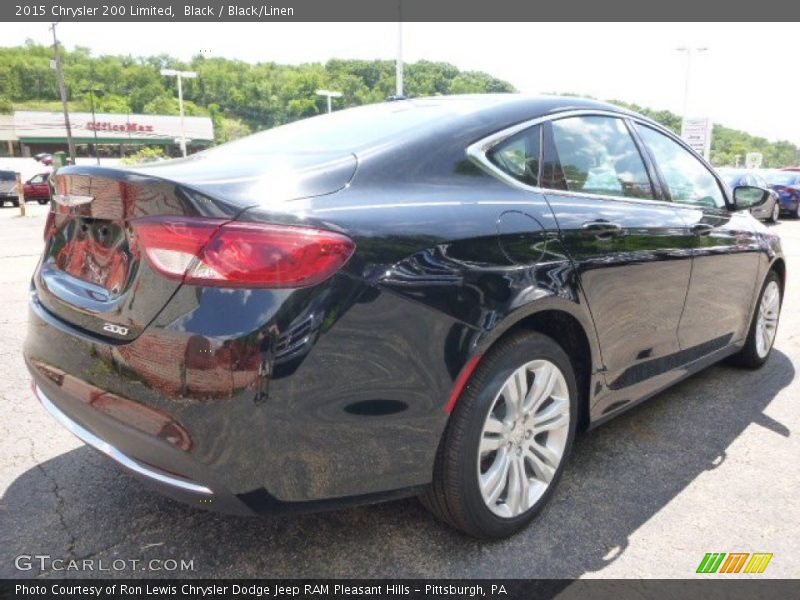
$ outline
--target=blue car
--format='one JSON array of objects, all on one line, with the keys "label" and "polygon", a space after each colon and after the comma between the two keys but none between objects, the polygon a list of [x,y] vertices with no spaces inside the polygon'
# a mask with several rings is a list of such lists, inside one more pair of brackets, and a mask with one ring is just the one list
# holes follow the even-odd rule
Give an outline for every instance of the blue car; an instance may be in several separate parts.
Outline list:
[{"label": "blue car", "polygon": [[766,202],[750,209],[750,213],[757,219],[768,222],[773,224],[778,222],[781,210],[781,206],[777,192],[769,187],[768,183],[759,171],[745,169],[723,168],[717,170],[732,190],[739,186],[753,186],[763,188],[769,191],[770,196]]},{"label": "blue car", "polygon": [[763,176],[770,188],[778,193],[781,209],[781,213],[787,213],[797,218],[800,218],[800,172],[772,170],[764,170]]}]

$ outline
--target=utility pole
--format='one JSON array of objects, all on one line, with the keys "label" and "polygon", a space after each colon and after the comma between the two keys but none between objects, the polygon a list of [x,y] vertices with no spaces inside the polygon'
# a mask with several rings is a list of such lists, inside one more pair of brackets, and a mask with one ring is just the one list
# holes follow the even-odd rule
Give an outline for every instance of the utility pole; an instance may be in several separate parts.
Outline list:
[{"label": "utility pole", "polygon": [[197,78],[197,72],[187,71],[180,71],[172,69],[161,69],[160,73],[163,76],[176,77],[177,79],[178,96],[179,102],[180,124],[181,133],[180,146],[183,157],[187,157],[187,148],[185,130],[185,123],[183,99],[182,82],[182,78]]},{"label": "utility pole", "polygon": [[98,136],[96,124],[95,96],[103,96],[105,92],[102,89],[93,87],[82,89],[82,92],[91,94],[90,97],[94,139],[94,153],[98,166],[100,163],[98,148]]},{"label": "utility pole", "polygon": [[69,116],[66,91],[61,64],[59,46],[56,34],[56,25],[59,23],[53,23],[50,28],[53,32],[54,48],[54,61],[63,109],[66,133],[68,145],[69,155],[72,162],[74,165],[76,155],[75,150],[75,146],[72,134]]},{"label": "utility pole", "polygon": [[688,118],[689,96],[689,92],[691,73],[692,54],[698,53],[707,52],[709,48],[703,47],[694,48],[690,47],[681,47],[676,49],[679,52],[686,53],[686,61],[684,77],[683,113],[682,117],[684,120]]}]

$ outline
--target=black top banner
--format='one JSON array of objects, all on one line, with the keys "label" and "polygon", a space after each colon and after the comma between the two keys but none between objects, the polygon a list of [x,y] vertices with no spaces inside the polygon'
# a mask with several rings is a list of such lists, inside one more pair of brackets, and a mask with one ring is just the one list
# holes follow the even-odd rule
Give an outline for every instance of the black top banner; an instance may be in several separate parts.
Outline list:
[{"label": "black top banner", "polygon": [[426,22],[581,21],[603,22],[618,21],[729,21],[794,21],[800,19],[800,3],[783,0],[761,0],[757,3],[721,3],[717,0],[660,0],[645,2],[638,0],[568,0],[564,3],[526,0],[272,0],[268,2],[232,0],[35,0],[29,2],[5,0],[0,3],[0,21],[132,22],[175,21],[261,22],[274,21],[321,22],[367,22],[390,21]]}]

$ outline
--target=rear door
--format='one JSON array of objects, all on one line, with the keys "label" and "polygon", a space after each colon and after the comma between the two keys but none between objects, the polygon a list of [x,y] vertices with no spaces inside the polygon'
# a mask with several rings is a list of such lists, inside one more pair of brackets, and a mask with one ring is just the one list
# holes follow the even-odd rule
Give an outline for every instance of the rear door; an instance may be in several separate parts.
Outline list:
[{"label": "rear door", "polygon": [[636,127],[653,158],[665,187],[665,191],[692,233],[693,257],[692,275],[685,307],[678,331],[679,343],[688,355],[701,356],[746,336],[751,305],[754,297],[760,257],[760,246],[755,230],[760,227],[746,211],[733,212],[728,209],[723,186],[711,170],[682,143],[668,135],[653,128],[641,124]]},{"label": "rear door", "polygon": [[564,241],[579,272],[582,286],[595,324],[610,388],[622,390],[670,369],[669,357],[679,350],[677,331],[689,283],[691,267],[691,242],[684,223],[673,206],[662,198],[660,187],[653,184],[648,157],[642,154],[625,118],[589,115],[558,118],[547,124],[545,131],[542,186],[560,227]]}]

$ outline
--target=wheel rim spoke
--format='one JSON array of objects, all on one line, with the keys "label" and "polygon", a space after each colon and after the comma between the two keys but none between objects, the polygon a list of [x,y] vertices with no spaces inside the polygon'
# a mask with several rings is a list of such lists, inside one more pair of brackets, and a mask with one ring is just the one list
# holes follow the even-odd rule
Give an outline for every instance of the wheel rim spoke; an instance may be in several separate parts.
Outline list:
[{"label": "wheel rim spoke", "polygon": [[520,379],[526,377],[525,369],[519,369],[509,378],[504,387],[503,396],[505,400],[507,412],[506,416],[506,420],[514,421],[519,417],[522,411],[522,400],[525,395],[525,389],[521,386]]},{"label": "wheel rim spoke", "polygon": [[490,415],[486,422],[484,426],[484,434],[490,433],[491,434],[501,435],[506,433],[508,429],[507,425],[502,421]]},{"label": "wheel rim spoke", "polygon": [[551,418],[537,423],[535,421],[535,429],[536,433],[556,430],[565,427],[569,424],[569,416],[565,413],[560,413],[555,415]]},{"label": "wheel rim spoke", "polygon": [[560,374],[554,366],[550,366],[548,362],[548,366],[542,368],[537,370],[533,385],[529,393],[530,398],[530,402],[526,403],[530,406],[530,411],[536,411],[543,401],[551,396],[557,380]]},{"label": "wheel rim spoke", "polygon": [[510,461],[507,453],[504,451],[498,454],[494,462],[487,472],[481,478],[481,488],[487,502],[495,503],[506,486],[509,470],[509,465]]},{"label": "wheel rim spoke", "polygon": [[481,440],[480,447],[480,454],[487,454],[491,452],[499,450],[506,443],[504,437],[494,436],[488,436],[484,434]]},{"label": "wheel rim spoke", "polygon": [[535,432],[553,430],[568,424],[569,420],[568,404],[565,400],[558,398],[554,398],[551,403],[534,415],[533,422],[533,428]]},{"label": "wheel rim spoke", "polygon": [[508,476],[508,489],[506,497],[506,504],[512,516],[519,514],[524,504],[521,497],[522,479],[520,475],[519,461],[515,459],[511,461]]},{"label": "wheel rim spoke", "polygon": [[550,483],[553,477],[555,470],[554,468],[548,465],[535,453],[528,448],[525,453],[524,456],[531,466],[535,477],[539,480],[546,484]]}]

